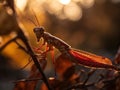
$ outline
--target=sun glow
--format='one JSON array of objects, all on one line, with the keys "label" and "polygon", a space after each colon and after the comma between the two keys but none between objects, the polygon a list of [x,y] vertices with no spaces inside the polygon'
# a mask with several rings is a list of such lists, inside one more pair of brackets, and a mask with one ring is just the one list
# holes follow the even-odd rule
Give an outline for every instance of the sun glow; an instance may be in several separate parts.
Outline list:
[{"label": "sun glow", "polygon": [[72,1],[70,0],[59,0],[60,3],[66,5],[67,5]]},{"label": "sun glow", "polygon": [[23,11],[26,5],[28,0],[15,0],[16,7],[22,11]]},{"label": "sun glow", "polygon": [[33,8],[31,9],[34,9],[36,13],[42,12],[44,13],[46,11],[51,14],[54,15],[56,15],[58,18],[63,19],[68,19],[74,21],[80,20],[82,17],[82,12],[83,14],[82,10],[84,10],[81,8],[89,8],[93,6],[95,1],[96,0],[38,0],[32,1],[30,2],[32,3],[28,2],[28,0],[15,0],[16,6],[20,11],[23,11],[25,8],[27,3],[29,3],[29,6]]}]

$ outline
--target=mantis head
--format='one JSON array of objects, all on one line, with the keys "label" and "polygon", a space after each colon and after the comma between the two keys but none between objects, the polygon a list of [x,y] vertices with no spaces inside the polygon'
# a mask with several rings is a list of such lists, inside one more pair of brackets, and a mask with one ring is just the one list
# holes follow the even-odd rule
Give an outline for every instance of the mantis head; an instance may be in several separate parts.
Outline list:
[{"label": "mantis head", "polygon": [[43,38],[44,32],[44,28],[42,27],[37,27],[33,29],[34,32],[37,38],[38,43],[41,38],[42,36]]}]

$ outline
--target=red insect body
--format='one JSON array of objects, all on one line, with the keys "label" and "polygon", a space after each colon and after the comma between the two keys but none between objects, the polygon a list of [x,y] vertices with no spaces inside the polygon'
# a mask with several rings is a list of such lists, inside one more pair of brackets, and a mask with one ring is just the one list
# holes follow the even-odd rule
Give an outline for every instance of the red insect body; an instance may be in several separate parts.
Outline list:
[{"label": "red insect body", "polygon": [[74,58],[78,63],[79,64],[90,67],[102,68],[113,69],[118,70],[118,68],[113,65],[112,64],[111,60],[107,58],[100,56],[90,53],[80,50],[76,50],[72,49],[68,52],[72,55],[71,56],[75,57]]}]

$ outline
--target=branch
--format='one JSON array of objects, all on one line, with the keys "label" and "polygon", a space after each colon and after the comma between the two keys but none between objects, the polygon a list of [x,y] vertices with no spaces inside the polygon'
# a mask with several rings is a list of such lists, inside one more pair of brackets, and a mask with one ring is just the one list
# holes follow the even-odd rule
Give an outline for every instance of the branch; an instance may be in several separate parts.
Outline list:
[{"label": "branch", "polygon": [[18,37],[17,36],[15,37],[14,38],[10,40],[1,47],[0,46],[0,51],[2,51],[6,46],[15,41]]},{"label": "branch", "polygon": [[[30,44],[29,44],[27,39],[24,33],[20,27],[19,26],[17,21],[16,16],[14,5],[14,0],[7,0],[8,6],[9,7],[13,10],[13,16],[14,16],[16,20],[16,25],[17,23],[16,27],[16,31],[19,39],[20,38],[22,40],[25,45],[27,49],[28,52],[29,50],[29,53],[32,58],[34,62],[34,63],[41,74],[44,82],[48,88],[50,90],[52,90],[52,88],[51,88],[45,75],[36,57],[36,56],[31,48]],[[9,43],[5,45],[6,47]],[[4,48],[4,47],[3,46],[3,48]],[[1,48],[1,50],[2,50],[2,49]]]},{"label": "branch", "polygon": [[33,62],[34,60],[34,63],[38,69],[42,76],[42,78],[44,82],[48,88],[49,90],[53,90],[52,89],[49,84],[48,81],[48,80],[45,75],[36,57],[36,56],[31,48],[31,47],[28,42],[28,41],[21,28],[19,26],[19,29],[17,33],[18,33],[18,37],[22,40],[25,45],[27,49],[28,52],[29,50],[30,57],[31,55]]}]

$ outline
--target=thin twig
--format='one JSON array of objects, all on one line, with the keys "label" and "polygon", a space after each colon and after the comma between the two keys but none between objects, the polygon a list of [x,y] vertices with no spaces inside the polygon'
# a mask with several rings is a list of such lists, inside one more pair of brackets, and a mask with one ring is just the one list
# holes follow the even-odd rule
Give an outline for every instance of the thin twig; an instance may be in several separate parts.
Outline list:
[{"label": "thin twig", "polygon": [[40,78],[34,78],[32,79],[25,79],[14,81],[13,82],[13,83],[26,82],[39,80],[43,80]]},{"label": "thin twig", "polygon": [[14,38],[10,40],[1,47],[0,46],[0,50],[1,52],[4,48],[5,49],[6,46],[15,41],[18,37],[17,36],[15,37]]},{"label": "thin twig", "polygon": [[79,89],[89,88],[88,87],[94,86],[95,83],[92,83],[84,85],[82,83],[79,83],[75,84],[63,90],[68,90],[80,88]]},{"label": "thin twig", "polygon": [[[32,58],[31,60],[29,60],[27,64],[18,70],[23,70],[24,69],[32,62]],[[30,58],[31,58],[31,57],[30,56]]]},{"label": "thin twig", "polygon": [[[85,84],[85,85],[82,83],[78,83],[76,84],[75,84],[65,89],[65,90],[78,89],[76,88],[82,89],[90,87],[95,85],[97,83]],[[107,80],[103,80],[102,83],[106,84],[104,87],[108,84],[111,84],[112,81],[112,83],[116,81],[120,76],[118,76],[113,79]]]},{"label": "thin twig", "polygon": [[104,82],[103,83],[107,84],[105,83],[110,83],[116,81],[119,77],[120,79],[120,75],[112,79],[102,81]]},{"label": "thin twig", "polygon": [[29,53],[26,49],[15,40],[14,42],[19,46],[19,48],[23,50],[24,52]]},{"label": "thin twig", "polygon": [[86,84],[89,79],[93,74],[96,70],[93,69],[88,72],[88,76],[87,77],[83,83],[78,83],[71,86],[65,89],[65,90],[78,89],[76,88],[83,89],[87,90],[87,87],[90,87],[94,85],[96,83]]},{"label": "thin twig", "polygon": [[85,85],[89,79],[93,74],[96,70],[92,69],[88,72],[88,74],[86,79],[83,83],[83,85]]}]

